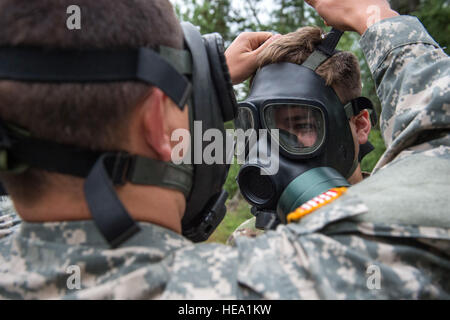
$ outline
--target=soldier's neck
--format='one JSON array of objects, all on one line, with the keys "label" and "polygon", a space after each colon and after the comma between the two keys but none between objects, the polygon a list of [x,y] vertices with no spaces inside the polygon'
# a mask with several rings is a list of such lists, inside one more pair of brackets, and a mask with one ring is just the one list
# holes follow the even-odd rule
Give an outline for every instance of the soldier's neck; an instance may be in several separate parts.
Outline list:
[{"label": "soldier's neck", "polygon": [[[134,220],[139,221],[153,223],[174,231],[181,234],[181,219],[185,210],[185,200],[183,195],[177,191],[151,186],[139,186],[128,184],[124,186],[116,189],[118,195],[123,204]],[[73,184],[65,190],[64,186],[51,190],[46,190],[44,194],[37,200],[30,203],[18,201],[12,197],[17,211],[20,216],[24,221],[33,222],[56,222],[69,221],[88,220],[92,219],[82,191],[82,179],[77,179],[80,180]]]}]

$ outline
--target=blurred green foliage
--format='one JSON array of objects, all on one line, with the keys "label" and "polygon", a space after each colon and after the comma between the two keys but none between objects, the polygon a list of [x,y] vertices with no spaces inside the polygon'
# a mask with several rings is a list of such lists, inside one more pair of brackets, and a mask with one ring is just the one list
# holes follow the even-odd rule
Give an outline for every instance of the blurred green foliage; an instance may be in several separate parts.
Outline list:
[{"label": "blurred green foliage", "polygon": [[362,171],[371,172],[375,166],[379,159],[386,149],[381,134],[380,130],[373,129],[370,134],[369,136],[369,140],[373,145],[375,148],[372,152],[367,155],[362,161],[361,166]]},{"label": "blurred green foliage", "polygon": [[231,198],[235,195],[238,190],[238,186],[236,182],[236,178],[240,167],[235,161],[230,167],[230,168],[227,179],[225,183],[224,188],[228,193],[229,194],[229,198]]},{"label": "blurred green foliage", "polygon": [[250,207],[248,203],[244,200],[238,196],[237,196],[232,199],[228,200],[227,205],[227,213],[223,221],[211,236],[208,240],[208,242],[216,242],[225,243],[233,231],[241,224],[245,221],[253,217],[250,212]]},{"label": "blurred green foliage", "polygon": [[450,42],[450,0],[429,0],[425,1],[421,1],[417,9],[410,14],[417,16],[427,29],[436,41],[443,47],[447,54],[450,54],[450,48],[449,50]]},{"label": "blurred green foliage", "polygon": [[[181,20],[189,21],[198,26],[202,33],[219,32],[224,38],[228,44],[242,31],[269,31],[283,34],[294,31],[302,26],[311,25],[317,25],[324,28],[325,26],[320,16],[302,0],[248,0],[244,1],[232,0],[172,0],[175,4],[176,11]],[[436,41],[449,53],[450,35],[450,0],[390,0],[391,6],[401,14],[415,15],[419,18]],[[381,107],[376,94],[376,89],[371,74],[364,57],[358,45],[359,35],[348,31],[343,37],[339,45],[339,49],[353,52],[359,57],[363,86],[363,95],[369,97],[374,103],[379,115]],[[243,98],[248,91],[248,86],[242,85],[238,87],[238,97]]]}]

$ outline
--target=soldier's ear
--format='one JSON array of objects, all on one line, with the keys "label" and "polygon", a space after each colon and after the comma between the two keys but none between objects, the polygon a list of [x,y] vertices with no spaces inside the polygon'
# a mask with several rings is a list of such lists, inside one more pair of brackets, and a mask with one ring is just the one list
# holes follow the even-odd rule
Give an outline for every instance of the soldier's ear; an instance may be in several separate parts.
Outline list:
[{"label": "soldier's ear", "polygon": [[365,144],[368,140],[371,129],[371,125],[370,116],[369,112],[367,110],[363,110],[356,116],[351,119],[354,123],[356,130],[356,135],[357,140],[360,145]]},{"label": "soldier's ear", "polygon": [[171,157],[171,149],[170,136],[166,120],[167,104],[171,102],[164,93],[158,88],[154,88],[151,93],[143,103],[142,106],[143,110],[141,124],[143,129],[145,141],[150,148],[156,153],[158,160],[166,161],[170,161]]}]

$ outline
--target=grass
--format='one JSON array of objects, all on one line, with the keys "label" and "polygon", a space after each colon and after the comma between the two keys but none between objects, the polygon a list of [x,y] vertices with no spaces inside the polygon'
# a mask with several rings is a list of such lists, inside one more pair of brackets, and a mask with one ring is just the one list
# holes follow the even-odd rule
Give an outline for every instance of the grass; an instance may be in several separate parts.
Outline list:
[{"label": "grass", "polygon": [[250,212],[250,205],[237,193],[233,198],[228,200],[226,204],[227,208],[227,213],[223,221],[207,241],[208,242],[214,242],[225,243],[231,234],[240,224],[254,216]]}]

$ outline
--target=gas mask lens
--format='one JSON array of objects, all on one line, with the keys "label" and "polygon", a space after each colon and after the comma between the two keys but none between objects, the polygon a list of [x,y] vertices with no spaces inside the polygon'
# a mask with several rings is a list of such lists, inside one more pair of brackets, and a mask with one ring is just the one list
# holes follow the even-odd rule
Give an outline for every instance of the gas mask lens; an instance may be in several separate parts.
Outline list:
[{"label": "gas mask lens", "polygon": [[[324,141],[325,133],[325,122],[323,112],[318,108],[313,106],[290,104],[270,104],[264,108],[264,117],[266,126],[272,134],[274,128],[279,130],[279,145],[288,152],[295,155],[304,155],[312,153],[318,149]],[[275,139],[277,135],[272,135]]]},{"label": "gas mask lens", "polygon": [[235,120],[235,130],[243,130],[240,133],[244,140],[237,138],[235,152],[235,156],[241,159],[245,159],[247,156],[250,142],[255,143],[256,141],[258,125],[258,118],[254,119],[257,115],[257,111],[254,105],[245,103],[241,103],[238,108],[237,118]]},{"label": "gas mask lens", "polygon": [[236,129],[242,129],[245,133],[248,129],[252,129],[255,128],[254,123],[253,115],[251,110],[248,107],[244,106],[239,106],[238,110],[238,114],[236,119],[235,122]]}]

